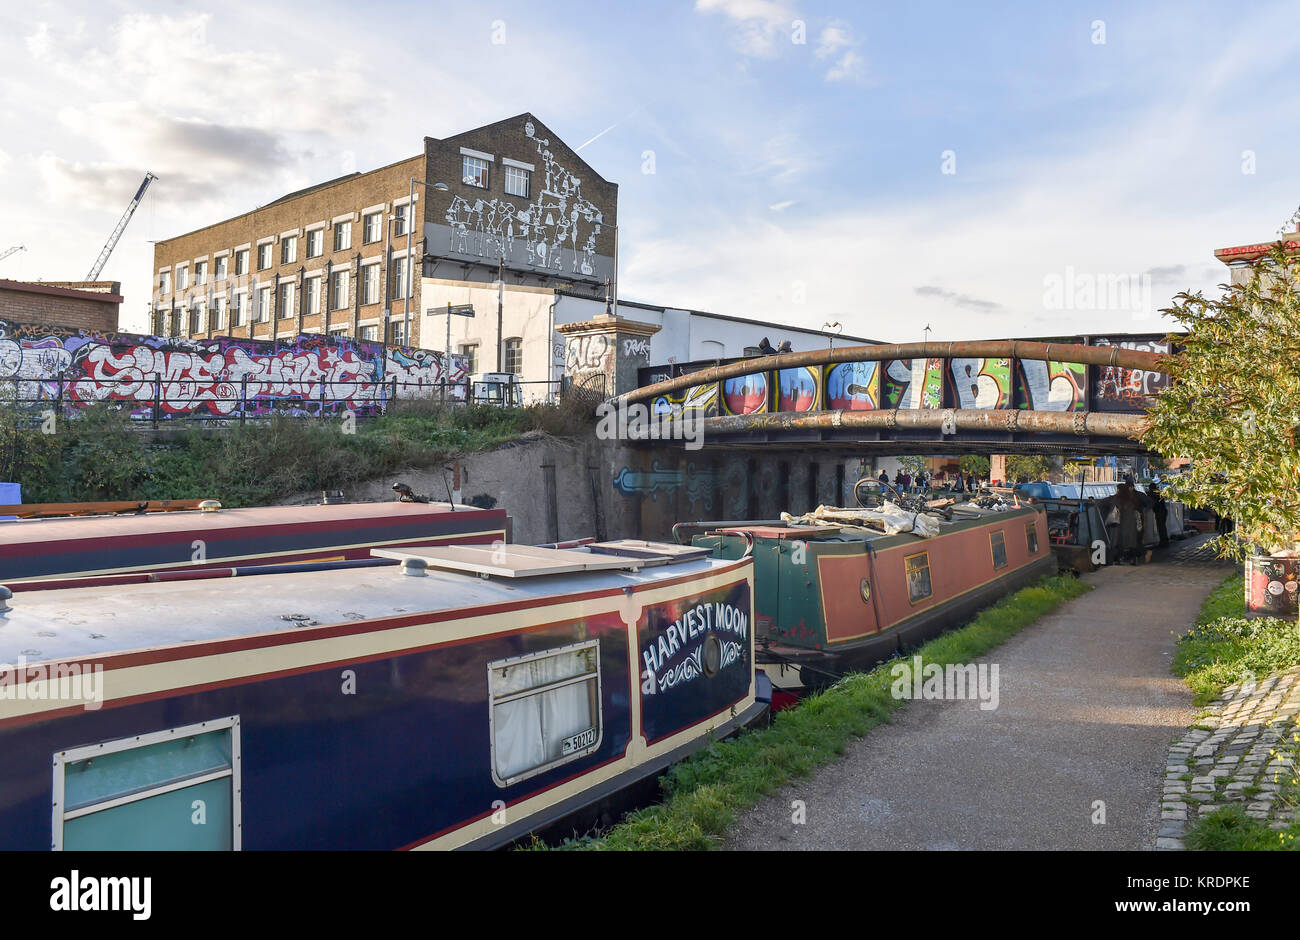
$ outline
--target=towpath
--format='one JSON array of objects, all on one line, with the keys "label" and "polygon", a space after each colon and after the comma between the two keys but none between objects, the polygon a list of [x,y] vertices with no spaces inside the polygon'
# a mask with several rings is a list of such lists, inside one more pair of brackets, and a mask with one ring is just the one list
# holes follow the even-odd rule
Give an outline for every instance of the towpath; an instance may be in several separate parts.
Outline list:
[{"label": "towpath", "polygon": [[[1139,567],[1113,566],[1086,576],[1096,589],[1050,613],[978,661],[999,666],[998,708],[982,711],[978,701],[913,700],[890,722],[849,745],[843,758],[809,778],[794,783],[742,815],[725,847],[740,850],[827,849],[1136,849],[1152,849],[1160,823],[1159,802],[1168,747],[1196,717],[1192,694],[1169,670],[1176,636],[1192,624],[1206,595],[1231,569],[1188,544],[1160,561]],[[801,801],[806,822],[793,823],[799,807]]]}]

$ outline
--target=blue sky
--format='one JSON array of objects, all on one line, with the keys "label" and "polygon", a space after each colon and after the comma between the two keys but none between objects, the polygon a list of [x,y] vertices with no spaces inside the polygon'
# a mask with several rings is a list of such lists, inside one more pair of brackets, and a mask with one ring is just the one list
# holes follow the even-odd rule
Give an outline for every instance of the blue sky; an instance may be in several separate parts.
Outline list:
[{"label": "blue sky", "polygon": [[[1099,3],[883,4],[724,0],[672,3],[369,3],[361,16],[355,3],[70,3],[37,0],[0,11],[0,242],[30,248],[0,263],[0,276],[68,280],[83,276],[147,168],[160,176],[103,275],[125,284],[124,328],[143,329],[151,274],[150,241],[242,212],[300,186],[414,155],[424,134],[439,137],[530,110],[576,148],[599,173],[620,184],[621,296],[811,326],[838,319],[847,332],[889,340],[938,339],[1164,329],[1156,310],[1182,288],[1213,290],[1226,274],[1213,249],[1273,237],[1300,204],[1300,99],[1290,87],[1300,55],[1300,11],[1295,4]],[[1050,285],[1127,282],[1123,299],[1060,302]]]}]

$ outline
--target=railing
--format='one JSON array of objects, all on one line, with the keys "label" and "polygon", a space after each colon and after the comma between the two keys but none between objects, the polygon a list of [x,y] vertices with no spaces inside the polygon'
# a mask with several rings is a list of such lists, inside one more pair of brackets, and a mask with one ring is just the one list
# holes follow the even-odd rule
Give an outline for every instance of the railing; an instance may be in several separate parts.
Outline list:
[{"label": "railing", "polygon": [[469,403],[516,407],[554,399],[557,382],[471,382],[468,378],[454,382],[410,382],[394,378],[378,382],[359,380],[334,380],[272,381],[243,377],[237,380],[200,383],[190,380],[170,380],[157,374],[134,378],[13,378],[0,380],[0,408],[18,413],[21,424],[38,425],[51,416],[69,419],[84,409],[103,402],[118,411],[128,411],[133,420],[156,427],[182,422],[230,425],[279,415],[318,419],[337,418],[350,414],[357,419],[390,414],[395,406],[418,401],[458,407]]}]

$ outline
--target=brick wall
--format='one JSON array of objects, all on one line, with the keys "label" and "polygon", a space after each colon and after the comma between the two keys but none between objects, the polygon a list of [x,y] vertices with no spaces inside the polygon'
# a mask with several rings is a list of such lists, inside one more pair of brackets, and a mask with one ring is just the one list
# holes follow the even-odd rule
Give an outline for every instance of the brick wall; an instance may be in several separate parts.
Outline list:
[{"label": "brick wall", "polygon": [[[226,335],[264,339],[293,336],[301,332],[325,333],[340,330],[355,338],[366,325],[376,327],[382,339],[384,306],[391,306],[392,320],[401,321],[405,300],[392,298],[392,258],[406,251],[406,236],[396,234],[395,209],[408,198],[411,178],[424,179],[424,156],[418,156],[366,173],[359,173],[293,194],[256,211],[156,244],[154,264],[154,305],[162,308],[151,327],[155,333],[206,338]],[[362,269],[367,261],[376,261],[380,272],[377,302],[364,303]],[[348,271],[346,306],[334,310],[331,283],[338,271]],[[368,208],[381,214],[378,240],[366,243],[363,211]],[[318,275],[321,285],[320,313],[309,313],[306,281]],[[256,300],[264,287],[270,287],[273,304],[265,322],[256,322]],[[230,314],[234,294],[242,292],[246,300],[242,325],[234,326]],[[293,302],[288,316],[282,316],[279,303],[281,284],[293,283]],[[320,255],[308,258],[308,229],[322,226]],[[411,342],[418,344],[419,277],[415,277]],[[226,312],[219,328],[211,329],[211,314],[218,296],[226,297]],[[335,226],[350,227],[350,246],[335,252]],[[190,312],[196,303],[204,305],[201,330],[190,331]],[[248,250],[248,274],[236,277],[236,251]],[[294,261],[283,261],[283,246],[288,237],[297,238]],[[271,265],[263,270],[259,265],[260,244],[271,244]],[[218,257],[224,252],[228,276],[220,281],[215,278]],[[195,285],[196,263],[207,263],[206,284]],[[420,231],[413,232],[412,249],[418,258],[423,251]],[[178,291],[177,270],[187,267],[187,288]],[[170,291],[161,294],[161,271],[168,272]]]},{"label": "brick wall", "polygon": [[0,279],[0,320],[16,320],[32,323],[58,325],[101,332],[114,332],[118,329],[119,310],[122,299],[120,292],[120,282],[97,282],[85,284],[85,290],[71,289],[61,284],[47,282],[35,283],[19,282]]}]

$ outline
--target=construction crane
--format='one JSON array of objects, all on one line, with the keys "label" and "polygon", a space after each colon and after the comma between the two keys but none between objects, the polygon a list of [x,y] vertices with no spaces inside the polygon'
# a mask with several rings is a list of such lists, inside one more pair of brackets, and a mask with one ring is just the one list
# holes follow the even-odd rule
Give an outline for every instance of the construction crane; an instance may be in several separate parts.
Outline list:
[{"label": "construction crane", "polygon": [[25,250],[25,246],[19,245],[8,248],[0,253],[0,261],[4,260],[14,253]]},{"label": "construction crane", "polygon": [[151,182],[157,178],[153,173],[147,172],[142,183],[134,197],[123,214],[95,262],[85,280],[94,282],[98,277],[137,208]]}]

